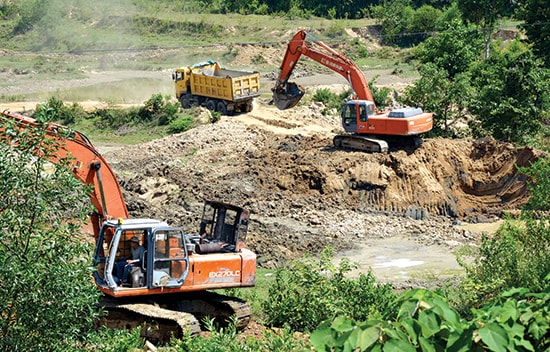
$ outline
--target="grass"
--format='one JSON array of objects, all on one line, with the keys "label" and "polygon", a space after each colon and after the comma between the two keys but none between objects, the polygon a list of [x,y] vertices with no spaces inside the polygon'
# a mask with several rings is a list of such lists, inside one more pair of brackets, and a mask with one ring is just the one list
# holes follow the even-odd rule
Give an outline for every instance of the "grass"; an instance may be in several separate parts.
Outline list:
[{"label": "grass", "polygon": [[[0,88],[13,85],[21,86],[14,99],[9,93],[0,96],[2,102],[19,100],[28,101],[44,101],[54,96],[64,101],[83,101],[87,100],[108,101],[115,103],[140,103],[153,94],[174,95],[170,73],[174,68],[209,59],[217,60],[231,68],[264,71],[277,71],[281,58],[268,57],[270,50],[255,58],[252,64],[242,64],[236,59],[240,49],[237,44],[251,44],[266,48],[274,47],[283,48],[298,29],[307,28],[313,35],[331,46],[336,46],[353,40],[346,34],[346,28],[356,28],[374,24],[374,20],[330,20],[313,17],[309,19],[289,19],[285,17],[231,14],[210,14],[198,13],[195,2],[176,3],[169,1],[152,2],[123,0],[115,2],[90,2],[74,0],[69,7],[63,0],[48,0],[48,10],[43,17],[33,20],[32,30],[13,36],[13,30],[22,18],[14,17],[4,18],[0,27],[0,47],[6,50],[8,54],[0,56],[1,71],[19,74],[17,82],[0,82]],[[166,79],[154,78],[132,79],[96,84],[85,87],[71,85],[71,81],[84,78],[94,71],[106,72],[131,70],[165,72]],[[394,69],[395,54],[391,54],[392,50],[385,49],[385,54],[359,58],[356,63],[366,69]],[[310,60],[302,60],[303,65],[312,71],[333,73],[321,65]],[[400,74],[415,73],[414,68],[400,64]],[[33,84],[43,89],[24,89]]]}]

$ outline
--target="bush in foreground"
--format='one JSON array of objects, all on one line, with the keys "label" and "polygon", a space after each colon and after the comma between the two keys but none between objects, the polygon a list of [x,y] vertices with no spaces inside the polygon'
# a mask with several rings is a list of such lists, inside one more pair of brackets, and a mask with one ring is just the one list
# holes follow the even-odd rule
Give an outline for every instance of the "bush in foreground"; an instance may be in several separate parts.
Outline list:
[{"label": "bush in foreground", "polygon": [[263,305],[268,325],[279,327],[287,327],[295,331],[312,331],[324,320],[340,315],[359,320],[379,315],[395,297],[391,285],[378,283],[370,271],[366,274],[360,274],[357,279],[346,278],[345,274],[349,273],[355,266],[344,258],[337,267],[333,262],[333,252],[332,248],[326,248],[322,253],[318,261],[308,258],[293,262],[289,269],[281,269],[276,272],[276,278],[269,290],[269,298]]},{"label": "bush in foreground", "polygon": [[478,310],[474,310],[474,317],[470,320],[462,319],[442,297],[431,291],[420,289],[408,291],[401,296],[398,301],[400,307],[396,316],[389,320],[373,319],[358,323],[350,319],[339,317],[333,320],[326,320],[311,336],[311,340],[317,351],[399,351],[403,352],[428,351],[545,351],[550,348],[550,285],[541,293],[535,293],[526,288],[515,289],[505,292],[493,303]]},{"label": "bush in foreground", "polygon": [[[9,119],[0,119],[0,192],[2,196],[0,203],[0,351],[61,351],[78,350],[75,343],[92,327],[98,312],[95,306],[100,294],[91,280],[91,247],[80,238],[81,226],[91,210],[88,194],[83,184],[73,176],[69,158],[60,158],[54,165],[47,161],[58,156],[57,151],[64,144],[46,134],[51,109],[39,109],[37,124],[22,129]],[[67,133],[64,138],[69,138],[71,132],[58,130],[60,134]]]}]

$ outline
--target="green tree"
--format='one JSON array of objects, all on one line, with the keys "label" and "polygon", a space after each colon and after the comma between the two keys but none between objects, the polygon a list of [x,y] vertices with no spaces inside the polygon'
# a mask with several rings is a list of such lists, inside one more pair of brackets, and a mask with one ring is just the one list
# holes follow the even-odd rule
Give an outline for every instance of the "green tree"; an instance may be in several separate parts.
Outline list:
[{"label": "green tree", "polygon": [[496,30],[495,25],[500,18],[506,15],[510,15],[513,8],[515,7],[516,1],[510,0],[462,0],[458,2],[458,6],[461,10],[463,14],[463,18],[467,21],[475,24],[479,26],[483,35],[485,46],[485,58],[489,57],[490,42],[493,34]]},{"label": "green tree", "polygon": [[482,48],[482,42],[480,37],[478,31],[465,25],[459,19],[454,19],[443,27],[438,35],[428,39],[418,47],[416,54],[422,64],[432,63],[447,72],[449,79],[453,80],[455,75],[468,71],[471,64],[479,59]]},{"label": "green tree", "polygon": [[373,16],[382,27],[382,34],[384,35],[383,42],[390,44],[404,45],[408,42],[409,38],[404,36],[410,26],[410,22],[414,14],[414,10],[411,6],[411,0],[385,0],[379,5],[371,7]]},{"label": "green tree", "polygon": [[548,112],[550,108],[550,98],[548,94],[550,90],[550,71],[543,68],[541,62],[535,58],[531,50],[523,44],[517,40],[507,49],[496,50],[489,59],[477,63],[471,70],[471,81],[474,91],[469,106],[469,110],[475,117],[480,126],[474,126],[476,135],[491,134],[494,138],[521,143],[530,143],[542,127],[542,121],[548,118]]},{"label": "green tree", "polygon": [[[0,351],[56,351],[77,350],[74,344],[92,325],[97,313],[94,306],[98,299],[99,292],[91,281],[91,249],[80,231],[80,227],[90,210],[89,194],[83,184],[74,177],[65,157],[52,165],[48,162],[62,146],[62,139],[54,138],[46,132],[48,110],[42,110],[35,126],[29,125],[22,129],[13,120],[2,117],[0,132],[0,212],[0,333]],[[64,138],[69,138],[68,132],[58,131]]]},{"label": "green tree", "polygon": [[436,30],[437,19],[442,15],[441,11],[429,5],[423,5],[415,11],[407,29],[409,33],[415,34],[412,38],[412,43],[419,43],[423,41],[431,35],[432,35],[432,32]]},{"label": "green tree", "polygon": [[423,107],[427,111],[434,112],[434,128],[431,134],[436,135],[452,136],[457,134],[456,123],[465,116],[469,96],[468,71],[470,67],[478,58],[482,50],[482,42],[478,32],[474,29],[467,26],[455,17],[457,9],[453,8],[445,11],[445,16],[451,18],[450,22],[438,27],[441,32],[436,36],[431,37],[417,47],[415,52],[421,64],[419,71],[421,78],[406,88],[402,101],[407,105]]},{"label": "green tree", "polygon": [[546,67],[550,68],[550,35],[547,34],[550,33],[550,0],[526,0],[524,11],[521,12],[519,17],[525,21],[525,22],[522,26],[528,38],[529,42],[533,44],[533,50],[535,54],[542,58]]},{"label": "green tree", "polygon": [[418,106],[434,114],[434,127],[430,134],[438,136],[455,136],[460,134],[460,130],[457,126],[458,122],[465,117],[465,111],[468,101],[469,92],[468,75],[463,73],[456,75],[453,80],[449,76],[448,72],[432,63],[428,63],[420,68],[421,78],[416,81],[405,89],[404,96],[402,102],[410,106]]}]

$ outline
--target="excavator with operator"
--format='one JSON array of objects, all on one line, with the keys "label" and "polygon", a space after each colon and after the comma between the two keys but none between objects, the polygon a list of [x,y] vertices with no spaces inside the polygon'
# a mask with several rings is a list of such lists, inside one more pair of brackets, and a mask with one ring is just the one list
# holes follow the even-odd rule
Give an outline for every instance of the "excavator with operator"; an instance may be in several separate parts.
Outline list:
[{"label": "excavator with operator", "polygon": [[[248,323],[251,311],[246,301],[216,293],[210,290],[228,288],[251,287],[255,285],[256,254],[244,247],[249,220],[249,211],[241,207],[217,201],[205,200],[199,234],[186,234],[181,228],[169,226],[166,222],[152,219],[130,218],[119,183],[112,169],[86,136],[79,132],[63,133],[68,128],[51,122],[46,127],[47,137],[60,143],[57,153],[47,161],[54,162],[69,155],[74,176],[85,184],[92,186],[91,201],[95,209],[83,231],[93,236],[95,247],[93,258],[94,268],[93,279],[97,287],[104,295],[99,303],[108,313],[99,323],[112,328],[131,328],[144,325],[141,335],[154,341],[166,342],[172,335],[181,336],[185,333],[195,335],[201,332],[200,322],[204,317],[215,318],[221,325],[235,317],[238,328],[244,328]],[[13,112],[0,112],[0,130],[8,128],[23,130],[38,124],[35,119]],[[131,243],[137,239],[144,248],[138,264],[131,268],[127,284],[123,283],[117,269],[118,262],[124,264],[131,254]],[[85,234],[79,234],[78,240],[86,241]]]},{"label": "excavator with operator", "polygon": [[[305,88],[293,82],[288,81],[299,59],[304,55],[334,71],[343,76],[353,89],[354,98],[343,105],[341,113],[342,125],[346,133],[334,136],[333,143],[336,148],[347,148],[371,152],[387,152],[390,147],[419,146],[422,142],[419,135],[432,130],[433,120],[433,114],[424,112],[419,108],[403,108],[381,113],[375,105],[374,98],[364,74],[356,64],[304,30],[299,30],[288,44],[277,81],[272,91],[274,104],[281,110],[292,108],[301,100],[305,93]],[[317,49],[313,44],[324,50]]]}]

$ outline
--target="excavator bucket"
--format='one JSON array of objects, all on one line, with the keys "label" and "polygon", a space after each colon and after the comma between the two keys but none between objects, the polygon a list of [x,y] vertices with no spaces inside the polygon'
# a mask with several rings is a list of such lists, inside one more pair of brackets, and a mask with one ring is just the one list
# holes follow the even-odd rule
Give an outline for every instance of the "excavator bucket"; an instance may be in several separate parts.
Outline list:
[{"label": "excavator bucket", "polygon": [[285,84],[273,89],[273,99],[274,103],[278,109],[283,110],[291,108],[295,106],[301,99],[305,93],[305,89],[301,86],[293,82],[288,82]]}]

